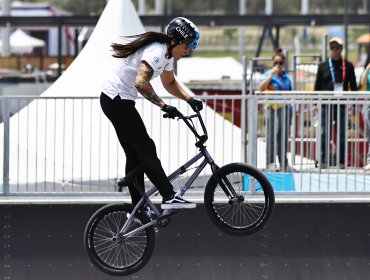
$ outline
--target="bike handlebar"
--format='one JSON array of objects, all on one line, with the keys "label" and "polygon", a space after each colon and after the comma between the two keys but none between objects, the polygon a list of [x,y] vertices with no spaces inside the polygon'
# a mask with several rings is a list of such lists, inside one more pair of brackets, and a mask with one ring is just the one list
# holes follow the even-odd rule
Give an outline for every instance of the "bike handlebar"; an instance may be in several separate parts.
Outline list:
[{"label": "bike handlebar", "polygon": [[[185,123],[199,141],[196,142],[196,146],[198,147],[202,145],[207,141],[208,137],[208,135],[207,130],[202,117],[199,111],[197,112],[195,112],[195,114],[187,116],[184,116],[181,112],[177,112],[179,113],[177,117],[185,122]],[[201,125],[203,133],[203,135],[199,135],[199,134],[192,122],[193,121],[190,120],[194,118],[197,118]],[[169,117],[168,114],[164,114],[163,116],[164,118],[168,118]]]}]

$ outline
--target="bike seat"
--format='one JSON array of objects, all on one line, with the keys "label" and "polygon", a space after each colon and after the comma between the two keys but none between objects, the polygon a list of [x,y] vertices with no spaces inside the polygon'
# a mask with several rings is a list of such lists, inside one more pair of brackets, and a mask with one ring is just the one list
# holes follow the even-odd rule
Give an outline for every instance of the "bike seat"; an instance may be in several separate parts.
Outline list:
[{"label": "bike seat", "polygon": [[121,187],[127,186],[133,183],[138,174],[142,173],[143,171],[143,169],[141,165],[139,165],[136,167],[131,171],[123,178],[120,179],[117,183],[118,186]]}]

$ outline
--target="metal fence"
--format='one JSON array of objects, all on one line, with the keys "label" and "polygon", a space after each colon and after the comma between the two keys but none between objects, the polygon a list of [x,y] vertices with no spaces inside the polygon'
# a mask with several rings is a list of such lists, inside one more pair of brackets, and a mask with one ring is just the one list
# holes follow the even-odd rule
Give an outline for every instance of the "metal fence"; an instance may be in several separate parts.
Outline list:
[{"label": "metal fence", "polygon": [[[1,166],[2,177],[1,194],[43,194],[112,193],[116,191],[115,184],[118,179],[124,176],[125,158],[113,128],[101,110],[98,97],[0,97],[3,120],[0,127],[2,161]],[[162,112],[149,102],[139,99],[136,105],[146,124],[148,132],[157,144],[157,153],[167,174],[174,170],[196,154],[195,137],[181,121],[162,119]],[[236,97],[203,98],[207,105],[203,117],[209,133],[208,149],[219,165],[235,161],[242,161],[241,130],[235,123],[240,123],[240,115],[225,119],[227,113],[240,111],[240,96]],[[174,98],[164,98],[165,102],[176,106],[185,114],[191,114],[189,106],[184,102]],[[203,187],[211,170],[205,170],[196,185]],[[178,185],[190,174],[186,173],[173,184]]]},{"label": "metal fence", "polygon": [[[321,55],[293,55],[291,73],[294,92],[259,92],[255,91],[264,71],[270,68],[271,58],[254,58],[246,61],[242,96],[201,96],[206,105],[204,116],[209,133],[208,149],[219,165],[234,162],[248,162],[263,170],[272,183],[275,191],[287,194],[360,193],[368,192],[368,175],[363,170],[368,149],[367,136],[368,132],[361,113],[367,102],[365,94],[322,92],[318,94],[312,91],[318,65],[321,61]],[[101,111],[97,97],[0,97],[0,129],[2,161],[0,170],[3,180],[0,189],[0,195],[53,194],[116,194],[116,181],[124,175],[125,157],[116,137],[114,130]],[[194,146],[194,138],[188,130],[178,122],[163,120],[160,110],[139,98],[137,107],[145,122],[149,133],[157,144],[157,152],[167,174],[174,170],[197,152]],[[205,170],[195,184],[194,193],[202,192],[209,175],[209,170]],[[165,102],[175,105],[186,113],[190,113],[187,105],[175,98],[165,98]],[[181,176],[173,185],[180,186],[192,171]],[[287,70],[289,63],[287,54]]]},{"label": "metal fence", "polygon": [[[370,174],[363,170],[368,149],[367,130],[361,114],[368,101],[365,93],[347,93],[319,92],[295,91],[291,92],[266,92],[243,96],[215,96],[201,97],[207,106],[203,113],[209,133],[208,149],[219,165],[237,161],[246,161],[265,171],[277,192],[298,194],[355,193],[369,192]],[[3,179],[0,191],[2,195],[49,194],[83,194],[116,193],[115,182],[124,175],[125,157],[112,127],[100,110],[98,97],[0,97],[3,119],[0,128],[2,163],[0,171]],[[162,118],[161,111],[140,98],[136,104],[147,126],[148,132],[157,144],[157,152],[167,173],[173,171],[188,159],[195,155],[194,137],[181,122]],[[178,107],[185,113],[191,113],[185,102],[169,97],[166,102]],[[206,169],[195,186],[195,192],[202,192],[210,172]],[[247,102],[247,122],[241,121],[243,102]],[[277,130],[278,124],[283,132],[278,136],[270,132],[269,123]],[[187,173],[174,184],[177,186],[190,175]],[[272,152],[273,158],[272,165],[268,165],[267,159]],[[285,155],[287,159],[288,170],[281,162]],[[323,140],[322,133],[324,127],[327,131]],[[9,110],[17,107],[22,108],[18,111]],[[281,146],[286,142],[286,150]],[[278,115],[278,106],[282,114]],[[344,145],[339,145],[342,138]]]},{"label": "metal fence", "polygon": [[[311,193],[320,192],[368,192],[370,188],[370,173],[365,172],[363,168],[366,164],[366,157],[368,150],[368,142],[367,137],[369,132],[363,120],[363,112],[369,101],[365,92],[352,93],[346,92],[335,94],[331,92],[320,92],[320,96],[314,92],[300,91],[292,92],[270,92],[257,93],[253,97],[254,101],[249,103],[255,107],[254,111],[258,112],[256,121],[250,122],[249,131],[255,135],[249,148],[251,163],[264,170],[277,189],[286,192],[307,192]],[[273,122],[272,128],[276,131],[280,128],[281,134],[273,133],[268,123]],[[287,162],[283,161],[286,156]]]}]

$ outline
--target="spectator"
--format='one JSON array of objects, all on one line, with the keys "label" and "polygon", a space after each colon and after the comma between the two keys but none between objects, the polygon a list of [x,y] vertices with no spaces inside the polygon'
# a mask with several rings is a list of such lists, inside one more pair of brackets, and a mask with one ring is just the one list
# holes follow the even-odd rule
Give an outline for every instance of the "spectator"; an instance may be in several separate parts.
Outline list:
[{"label": "spectator", "polygon": [[[367,159],[365,167],[364,166],[365,171],[370,171],[370,107],[369,100],[367,100],[365,107],[364,105],[363,114],[363,120],[364,118],[366,129],[365,127],[366,135],[369,144],[367,156]],[[365,65],[365,69],[362,75],[361,80],[361,90],[363,90],[370,91],[370,56],[369,56]]]},{"label": "spectator", "polygon": [[[353,64],[342,57],[343,45],[342,39],[338,37],[334,37],[329,41],[330,53],[329,59],[319,65],[314,88],[315,91],[337,91],[341,92],[350,90],[357,91],[357,87]],[[319,163],[320,167],[327,167],[334,164],[337,161],[331,160],[330,153],[328,156],[327,152],[330,148],[330,145],[332,133],[332,124],[334,120],[336,124],[337,146],[339,141],[339,155],[336,156],[339,158],[339,167],[344,168],[345,160],[345,133],[346,125],[345,121],[346,111],[346,105],[329,105],[325,104],[321,106],[321,132],[320,155]]]},{"label": "spectator", "polygon": [[[288,139],[290,130],[291,118],[291,106],[280,103],[275,103],[267,105],[266,120],[266,125],[267,129],[266,140],[267,147],[266,152],[266,169],[270,171],[277,170],[276,165],[276,154],[277,154],[280,166],[280,171],[293,171],[293,169],[289,166],[287,157],[288,145]],[[273,62],[273,66],[272,69],[264,73],[264,77],[258,87],[259,90],[273,90],[277,91],[292,90],[291,81],[288,75],[284,71],[285,57],[281,49],[277,49],[272,58]]]}]

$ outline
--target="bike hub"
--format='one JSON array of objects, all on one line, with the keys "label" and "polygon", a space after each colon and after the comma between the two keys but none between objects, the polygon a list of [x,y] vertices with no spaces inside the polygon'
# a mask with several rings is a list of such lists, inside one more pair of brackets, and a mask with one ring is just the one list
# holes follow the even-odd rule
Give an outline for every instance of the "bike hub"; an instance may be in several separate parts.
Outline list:
[{"label": "bike hub", "polygon": [[231,205],[235,204],[236,203],[242,203],[244,201],[244,197],[241,195],[240,194],[239,196],[229,199],[228,204]]}]

